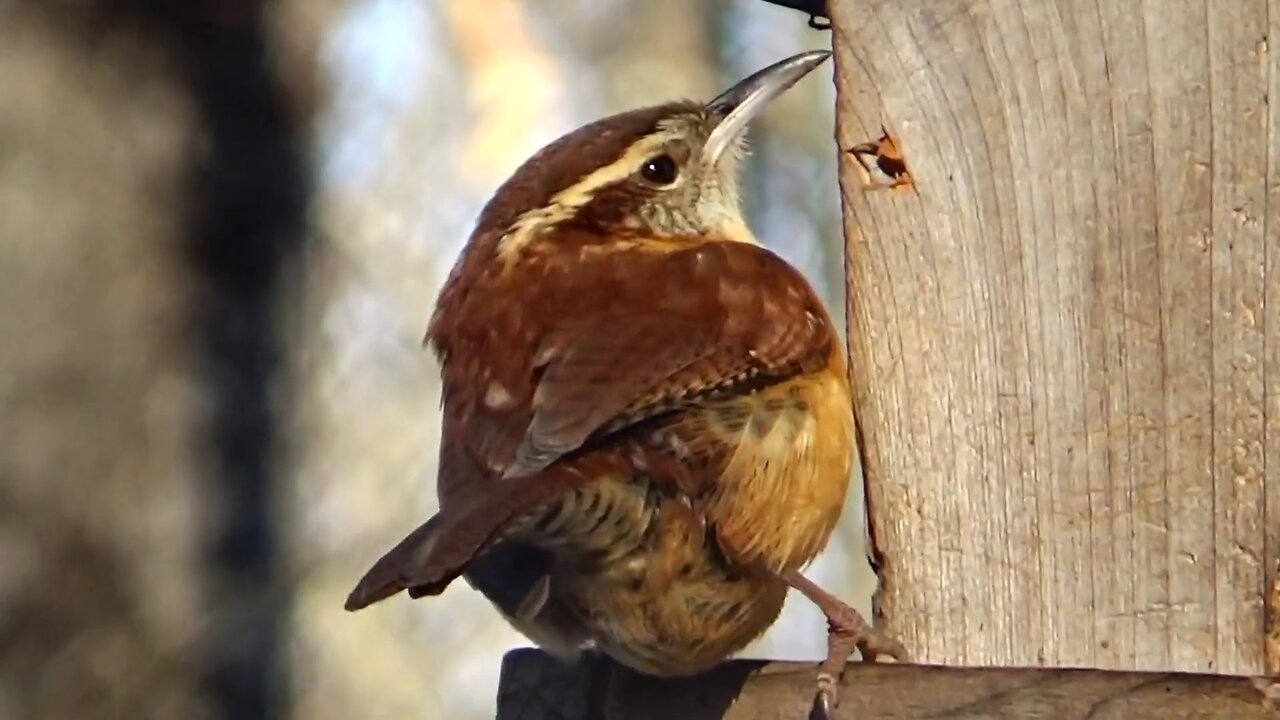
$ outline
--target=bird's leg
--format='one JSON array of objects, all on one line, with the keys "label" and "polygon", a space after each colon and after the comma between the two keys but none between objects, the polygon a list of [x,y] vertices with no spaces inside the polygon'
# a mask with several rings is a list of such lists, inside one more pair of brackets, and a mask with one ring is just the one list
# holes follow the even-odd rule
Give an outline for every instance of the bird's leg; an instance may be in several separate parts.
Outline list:
[{"label": "bird's leg", "polygon": [[882,654],[903,662],[909,661],[909,654],[900,642],[873,628],[857,610],[826,591],[794,569],[781,576],[789,585],[803,594],[823,612],[828,621],[828,655],[819,668],[813,716],[823,720],[827,719],[838,701],[837,692],[839,680],[850,656],[855,649],[860,651],[864,660],[873,661]]}]

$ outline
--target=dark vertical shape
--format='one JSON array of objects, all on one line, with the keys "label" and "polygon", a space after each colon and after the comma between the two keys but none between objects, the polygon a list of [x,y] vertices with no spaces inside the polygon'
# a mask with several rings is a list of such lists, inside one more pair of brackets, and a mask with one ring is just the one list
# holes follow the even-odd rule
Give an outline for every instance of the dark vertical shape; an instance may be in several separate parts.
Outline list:
[{"label": "dark vertical shape", "polygon": [[288,112],[284,90],[270,64],[264,14],[268,4],[247,0],[223,3],[176,3],[168,11],[174,38],[187,57],[190,82],[204,126],[206,153],[196,161],[190,235],[191,261],[206,285],[198,320],[208,388],[214,404],[208,432],[213,461],[206,554],[208,591],[215,612],[205,638],[207,658],[206,689],[222,717],[244,720],[285,716],[281,634],[286,601],[286,582],[281,571],[273,505],[278,477],[277,443],[283,350],[276,326],[285,271],[297,257],[306,237],[304,218],[308,186],[299,134]]},{"label": "dark vertical shape", "polygon": [[766,2],[799,11],[810,15],[810,24],[825,27],[828,16],[826,0],[763,0]]}]

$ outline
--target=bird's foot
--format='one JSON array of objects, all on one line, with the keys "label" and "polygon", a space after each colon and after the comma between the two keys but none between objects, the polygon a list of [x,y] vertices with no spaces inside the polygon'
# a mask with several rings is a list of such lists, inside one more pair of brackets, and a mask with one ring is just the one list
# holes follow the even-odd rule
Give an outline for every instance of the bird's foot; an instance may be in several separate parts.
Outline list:
[{"label": "bird's foot", "polygon": [[864,661],[875,661],[881,654],[900,662],[910,662],[910,655],[899,641],[872,627],[857,610],[832,595],[794,571],[786,577],[788,583],[815,603],[828,619],[828,655],[818,668],[816,693],[810,715],[811,720],[829,720],[838,702],[839,681],[853,651],[858,649]]},{"label": "bird's foot", "polygon": [[854,608],[841,603],[828,614],[828,654],[819,667],[816,680],[816,692],[810,716],[811,720],[830,720],[839,700],[838,693],[840,680],[850,657],[855,650],[859,651],[864,661],[873,662],[882,654],[900,662],[909,661],[910,657],[905,648],[899,641],[870,626]]}]

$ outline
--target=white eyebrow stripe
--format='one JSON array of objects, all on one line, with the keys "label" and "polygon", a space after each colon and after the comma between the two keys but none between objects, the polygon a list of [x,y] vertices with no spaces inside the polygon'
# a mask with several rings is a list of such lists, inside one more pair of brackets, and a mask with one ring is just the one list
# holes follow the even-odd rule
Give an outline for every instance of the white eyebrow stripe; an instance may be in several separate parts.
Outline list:
[{"label": "white eyebrow stripe", "polygon": [[616,160],[590,173],[568,187],[555,194],[545,206],[525,212],[517,218],[499,240],[497,251],[499,259],[506,261],[513,260],[541,230],[573,217],[577,210],[588,203],[598,189],[625,179],[637,171],[643,162],[667,143],[681,134],[678,127],[673,127],[665,121],[658,124],[658,131],[642,138],[636,142]]}]

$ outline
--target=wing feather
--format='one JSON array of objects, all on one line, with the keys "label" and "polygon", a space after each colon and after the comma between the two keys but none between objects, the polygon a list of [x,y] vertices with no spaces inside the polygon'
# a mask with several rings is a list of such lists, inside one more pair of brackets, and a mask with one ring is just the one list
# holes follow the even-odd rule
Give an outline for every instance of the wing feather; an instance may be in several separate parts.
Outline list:
[{"label": "wing feather", "polygon": [[503,477],[523,477],[540,471],[595,436],[617,432],[633,424],[717,393],[736,391],[744,384],[769,385],[827,360],[833,339],[818,299],[802,276],[770,251],[755,246],[729,242],[695,247],[649,259],[649,268],[637,258],[635,270],[646,270],[650,293],[617,296],[598,308],[586,307],[563,316],[542,339],[537,355],[540,359],[529,424]]}]

